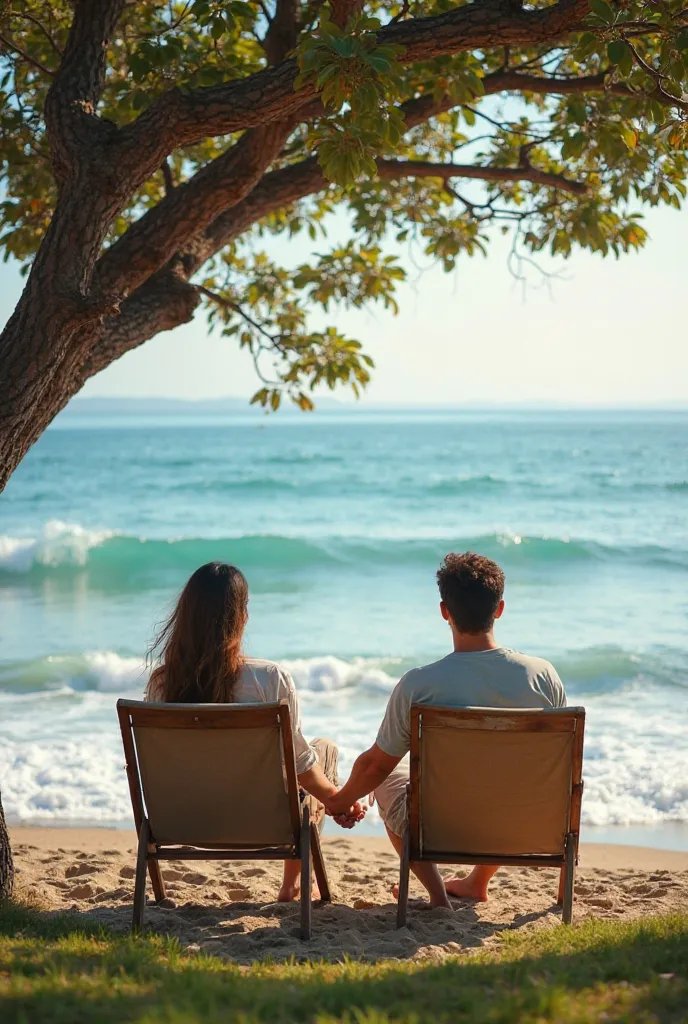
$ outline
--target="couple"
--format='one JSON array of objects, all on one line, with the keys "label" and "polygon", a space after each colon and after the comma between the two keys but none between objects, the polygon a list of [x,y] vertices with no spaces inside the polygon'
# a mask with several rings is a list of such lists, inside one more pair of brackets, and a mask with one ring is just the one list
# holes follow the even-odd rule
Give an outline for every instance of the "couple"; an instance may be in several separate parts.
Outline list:
[{"label": "couple", "polygon": [[[202,566],[191,576],[151,652],[158,662],[149,680],[145,699],[163,702],[192,703],[250,703],[288,700],[293,725],[296,767],[299,783],[310,803],[312,816],[321,830],[327,812],[343,827],[352,828],[366,813],[359,801],[370,793],[375,796],[390,839],[399,854],[406,820],[406,785],[409,777],[410,713],[411,703],[459,707],[545,708],[566,706],[562,683],[551,663],[498,646],[494,637],[494,621],[503,614],[504,573],[496,563],[475,553],[448,554],[437,573],[441,614],[450,627],[454,650],[440,661],[406,672],[391,694],[375,743],[357,758],[347,783],[339,789],[337,777],[338,750],[333,742],[319,738],[309,745],[301,731],[298,698],[292,677],[276,663],[243,657],[242,640],[248,617],[248,584],[242,573],[231,565],[215,562]],[[411,862],[411,869],[426,889],[432,906],[451,907],[448,896],[487,900],[487,886],[499,865],[477,865],[466,878],[442,879],[436,864]],[[298,893],[300,864],[287,861],[278,900],[293,900]],[[457,780],[457,785],[470,784],[470,780]]]}]

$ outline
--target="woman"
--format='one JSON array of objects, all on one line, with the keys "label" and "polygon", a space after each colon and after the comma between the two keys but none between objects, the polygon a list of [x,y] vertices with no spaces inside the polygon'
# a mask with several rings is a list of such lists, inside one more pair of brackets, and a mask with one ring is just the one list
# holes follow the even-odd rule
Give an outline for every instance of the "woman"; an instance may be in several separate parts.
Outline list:
[{"label": "woman", "polygon": [[[146,700],[175,703],[252,703],[288,700],[292,724],[297,775],[301,788],[310,795],[311,816],[321,831],[327,803],[338,791],[337,769],[338,753],[336,745],[329,740],[317,739],[309,746],[301,732],[298,700],[292,677],[275,663],[245,657],[242,653],[242,640],[248,617],[248,584],[240,569],[225,563],[211,562],[196,570],[186,584],[173,611],[149,651],[149,661],[159,662],[150,677],[146,692]],[[283,883],[278,896],[279,901],[293,900],[298,893],[300,866],[299,861],[285,861]],[[357,803],[346,813],[335,818],[342,827],[352,827],[364,814]]]}]

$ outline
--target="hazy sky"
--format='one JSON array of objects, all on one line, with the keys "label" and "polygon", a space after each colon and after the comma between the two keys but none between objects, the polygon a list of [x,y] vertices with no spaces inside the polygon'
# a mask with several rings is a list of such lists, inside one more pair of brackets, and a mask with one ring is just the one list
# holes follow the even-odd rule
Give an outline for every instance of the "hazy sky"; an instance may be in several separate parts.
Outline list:
[{"label": "hazy sky", "polygon": [[[550,271],[561,270],[563,276],[541,287],[536,274],[526,291],[510,276],[507,266],[508,241],[496,238],[487,257],[461,258],[454,273],[446,276],[438,267],[420,273],[405,256],[409,279],[398,291],[400,314],[395,317],[381,309],[314,315],[312,326],[332,323],[362,342],[378,366],[364,402],[432,403],[545,401],[601,404],[688,402],[688,348],[685,337],[686,269],[688,262],[688,225],[685,212],[649,210],[645,223],[652,237],[642,252],[613,260],[577,252],[569,261],[540,261]],[[87,383],[82,394],[187,397],[250,396],[257,386],[250,359],[232,340],[209,334],[202,314],[193,323],[160,335],[126,356]],[[21,278],[11,264],[1,269],[0,320],[6,321],[21,291]],[[288,250],[290,260],[307,261],[310,251],[326,248],[319,243],[267,241],[277,258]],[[335,228],[329,242],[344,234]]]}]

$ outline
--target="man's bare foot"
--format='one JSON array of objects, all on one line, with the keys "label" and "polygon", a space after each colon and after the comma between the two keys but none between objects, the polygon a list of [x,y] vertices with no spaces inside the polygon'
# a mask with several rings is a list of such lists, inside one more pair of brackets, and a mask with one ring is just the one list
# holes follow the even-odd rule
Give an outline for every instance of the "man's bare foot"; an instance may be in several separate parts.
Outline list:
[{"label": "man's bare foot", "polygon": [[[300,894],[300,885],[287,885],[283,884],[279,891],[277,898],[277,902],[289,902],[299,898]],[[312,900],[320,900],[320,893],[316,885],[314,885],[312,891]]]},{"label": "man's bare foot", "polygon": [[[436,896],[430,896],[430,905],[432,908],[441,907],[448,909],[453,909],[449,900],[445,894],[443,898],[439,894]],[[394,884],[392,888],[392,892],[395,899],[398,900],[399,894],[399,884]]]},{"label": "man's bare foot", "polygon": [[487,902],[488,898],[487,889],[487,885],[469,876],[458,878],[445,879],[445,888],[447,893],[451,896],[458,898],[467,898],[482,902]]},{"label": "man's bare foot", "polygon": [[289,902],[295,899],[299,896],[300,890],[300,886],[289,885],[283,884],[279,891],[277,898],[277,902]]}]

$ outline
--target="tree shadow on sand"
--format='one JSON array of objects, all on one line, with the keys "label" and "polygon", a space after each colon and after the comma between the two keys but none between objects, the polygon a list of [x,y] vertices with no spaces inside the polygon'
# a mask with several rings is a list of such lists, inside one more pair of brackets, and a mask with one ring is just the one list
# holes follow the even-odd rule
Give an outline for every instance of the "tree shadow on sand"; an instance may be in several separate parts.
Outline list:
[{"label": "tree shadow on sand", "polygon": [[[299,936],[299,903],[235,901],[219,906],[189,902],[169,909],[150,902],[146,908],[144,932],[178,940],[183,948],[218,957],[227,962],[249,965],[259,960],[269,959],[273,963],[318,961],[338,963],[345,959],[367,963],[411,959],[422,949],[432,948],[429,956],[436,958],[449,943],[451,953],[477,949],[504,933],[561,913],[556,906],[516,916],[509,922],[495,922],[478,915],[472,902],[456,901],[455,910],[431,909],[420,901],[410,901],[407,927],[396,930],[396,903],[352,907],[345,903],[313,901],[313,940],[304,943]],[[91,910],[74,912],[70,916],[88,927],[105,927],[119,936],[130,932],[132,911],[130,905],[110,906],[100,904]],[[46,918],[61,916],[59,912],[39,911]]]}]

